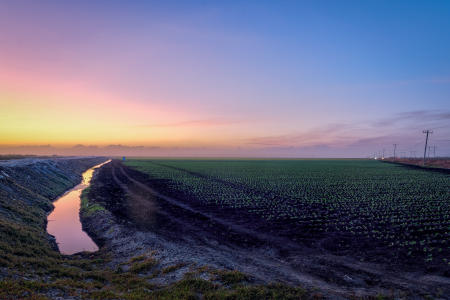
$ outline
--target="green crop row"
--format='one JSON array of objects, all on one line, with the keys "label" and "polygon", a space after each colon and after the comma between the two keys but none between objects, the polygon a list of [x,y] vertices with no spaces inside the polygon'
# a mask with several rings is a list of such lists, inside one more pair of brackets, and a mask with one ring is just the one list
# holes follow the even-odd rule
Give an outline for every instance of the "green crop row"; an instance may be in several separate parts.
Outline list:
[{"label": "green crop row", "polygon": [[162,191],[208,207],[233,208],[258,216],[264,221],[285,224],[313,237],[333,233],[338,233],[375,242],[390,248],[400,250],[406,255],[421,256],[429,262],[431,253],[434,259],[446,264],[443,260],[450,255],[450,175],[383,163],[377,161],[351,160],[128,160],[127,165],[148,174],[152,178],[164,182],[164,186],[158,186]]}]

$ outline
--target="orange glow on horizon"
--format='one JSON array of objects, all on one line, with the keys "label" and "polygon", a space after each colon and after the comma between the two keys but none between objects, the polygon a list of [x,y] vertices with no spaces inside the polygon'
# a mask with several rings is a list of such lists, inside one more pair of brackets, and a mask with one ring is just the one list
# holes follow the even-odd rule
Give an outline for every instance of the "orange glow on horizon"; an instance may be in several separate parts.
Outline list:
[{"label": "orange glow on horizon", "polygon": [[[201,146],[230,145],[230,139],[237,130],[218,135],[211,127],[228,125],[211,122],[192,122],[188,112],[181,113],[170,108],[158,107],[146,102],[128,101],[97,91],[88,90],[84,87],[56,82],[53,83],[54,88],[45,80],[25,74],[22,78],[17,74],[0,72],[0,106],[6,108],[0,111],[1,122],[0,133],[2,137],[1,145],[37,145],[48,144],[60,146],[66,146],[78,144],[90,144],[99,145],[120,144],[150,146],[154,145],[166,147],[181,146]],[[179,120],[188,120],[183,123]]]}]

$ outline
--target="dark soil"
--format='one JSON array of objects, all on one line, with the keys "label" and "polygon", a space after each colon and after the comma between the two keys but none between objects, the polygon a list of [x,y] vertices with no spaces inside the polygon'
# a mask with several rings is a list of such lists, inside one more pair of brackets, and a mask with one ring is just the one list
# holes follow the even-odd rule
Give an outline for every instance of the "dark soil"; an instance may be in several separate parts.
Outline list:
[{"label": "dark soil", "polygon": [[392,162],[400,164],[416,166],[422,167],[433,168],[439,168],[446,169],[448,175],[450,172],[450,158],[427,158],[425,162],[425,167],[423,164],[423,159],[419,158],[397,158],[395,159],[391,158],[387,158],[384,161],[388,162]]},{"label": "dark soil", "polygon": [[[117,160],[102,167],[93,179],[89,195],[89,199],[102,205],[112,212],[117,223],[127,228],[128,235],[134,232],[146,232],[182,246],[188,257],[192,248],[192,260],[198,259],[200,264],[215,263],[224,266],[230,264],[244,272],[255,271],[250,275],[265,281],[283,281],[288,283],[314,286],[328,293],[348,297],[355,295],[361,296],[388,293],[398,296],[450,295],[450,281],[446,267],[442,268],[427,269],[419,263],[411,264],[409,260],[370,240],[356,240],[339,233],[318,234],[311,228],[299,228],[283,222],[275,223],[264,222],[258,217],[239,210],[218,208],[211,205],[207,206],[189,195],[167,189],[167,182],[151,179],[145,174],[125,166]],[[91,226],[88,232],[104,245],[118,249],[124,249],[111,241],[115,236],[106,236]],[[197,258],[199,246],[206,250],[204,260]],[[144,246],[137,242],[137,248]],[[211,254],[214,258],[208,259]]]},{"label": "dark soil", "polygon": [[[421,253],[415,253],[415,257],[407,256],[406,250],[386,246],[386,243],[364,237],[356,237],[331,228],[328,232],[318,232],[313,222],[300,225],[293,220],[285,219],[270,221],[264,220],[255,214],[249,213],[246,210],[220,207],[213,205],[206,205],[199,199],[190,194],[171,189],[172,184],[163,180],[151,178],[146,174],[120,164],[119,172],[115,172],[115,179],[130,187],[133,179],[164,196],[172,198],[172,202],[162,199],[158,199],[159,212],[164,212],[164,217],[159,213],[150,218],[138,218],[130,211],[127,217],[137,225],[143,228],[158,225],[164,224],[163,228],[170,232],[182,230],[188,231],[193,230],[185,224],[210,228],[207,235],[202,231],[202,236],[213,238],[241,247],[256,247],[277,245],[277,252],[284,257],[297,254],[300,249],[302,253],[310,252],[343,256],[350,256],[362,261],[381,263],[393,270],[420,271],[425,270],[434,274],[450,277],[450,266],[442,263],[442,259],[450,254],[445,248],[440,257],[435,258],[434,263],[425,263],[424,257],[420,257]],[[164,165],[165,167],[177,169],[189,173],[193,176],[216,181],[240,190],[244,190],[250,194],[266,197],[261,191],[255,190],[249,191],[250,187],[214,178],[206,177],[202,174]],[[171,223],[175,216],[183,216],[182,228],[170,227],[178,225]],[[321,214],[322,207],[317,204],[313,207],[305,207],[305,211]],[[179,206],[186,204],[190,207],[188,211]],[[439,170],[433,170],[450,174],[450,170]],[[123,213],[127,208],[119,210]],[[159,219],[155,220],[156,215]]]}]

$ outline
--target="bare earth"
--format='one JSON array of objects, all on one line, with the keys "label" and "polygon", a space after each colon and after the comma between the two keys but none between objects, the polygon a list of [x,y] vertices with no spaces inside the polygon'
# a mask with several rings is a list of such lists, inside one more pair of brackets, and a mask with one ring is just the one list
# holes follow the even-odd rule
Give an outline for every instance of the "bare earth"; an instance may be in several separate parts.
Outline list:
[{"label": "bare earth", "polygon": [[[446,169],[450,169],[450,158],[427,158],[425,164],[426,167],[442,168]],[[419,166],[423,166],[423,159],[415,158],[396,158],[395,160],[392,158],[386,158],[385,161],[398,163],[412,165]]]},{"label": "bare earth", "polygon": [[325,250],[314,248],[280,237],[275,233],[258,232],[225,219],[220,211],[216,212],[204,211],[200,208],[191,206],[184,201],[163,195],[152,188],[151,183],[146,175],[124,166],[118,161],[114,161],[99,170],[94,177],[89,195],[90,200],[103,205],[108,210],[99,211],[90,216],[81,216],[84,228],[102,248],[111,251],[113,258],[111,265],[116,266],[134,256],[156,250],[156,256],[163,266],[183,263],[187,266],[167,276],[157,278],[158,283],[168,283],[179,279],[195,265],[238,270],[252,276],[255,283],[265,283],[277,281],[319,290],[326,296],[334,299],[342,297],[388,295],[404,298],[422,298],[428,295],[444,299],[450,294],[450,278],[418,271],[394,269],[388,265],[362,262],[349,256],[336,256]]}]

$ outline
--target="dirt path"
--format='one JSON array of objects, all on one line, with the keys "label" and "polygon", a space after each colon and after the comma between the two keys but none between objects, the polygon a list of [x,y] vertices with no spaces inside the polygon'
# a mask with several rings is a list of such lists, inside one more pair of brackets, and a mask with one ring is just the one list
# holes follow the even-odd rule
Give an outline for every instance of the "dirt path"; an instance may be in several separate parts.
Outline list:
[{"label": "dirt path", "polygon": [[[119,217],[125,220],[120,227],[109,220],[99,221],[97,233],[117,257],[135,256],[137,249],[157,249],[163,262],[191,262],[200,265],[209,265],[220,268],[237,269],[253,276],[256,281],[263,282],[279,281],[291,284],[300,284],[310,288],[315,287],[334,298],[340,295],[346,297],[353,295],[362,296],[382,294],[390,294],[401,297],[422,296],[429,294],[436,296],[450,295],[450,278],[435,276],[419,273],[410,273],[391,270],[386,266],[361,262],[348,257],[334,256],[319,250],[309,249],[280,237],[254,231],[221,218],[219,211],[217,214],[204,211],[178,199],[161,194],[150,186],[146,175],[124,166],[116,161],[102,168],[99,175],[93,181],[92,186],[101,184],[104,188],[95,190],[95,198],[102,199],[102,192],[108,193],[106,189],[116,187],[119,194],[125,195],[116,208],[109,210],[120,212]],[[114,230],[104,227],[109,221]],[[104,202],[110,198],[104,196]]]},{"label": "dirt path", "polygon": [[[275,244],[280,245],[280,248],[284,248],[292,250],[301,250],[301,248],[296,244],[287,239],[254,231],[248,229],[242,226],[237,225],[221,218],[208,213],[202,212],[181,201],[174,198],[166,196],[158,192],[147,185],[131,177],[125,170],[122,165],[117,168],[121,173],[124,176],[138,188],[159,199],[166,202],[171,205],[182,209],[184,214],[190,214],[197,218],[204,220],[209,223],[219,227],[228,232],[239,235],[240,238],[245,237],[248,239],[256,240],[253,242],[258,243],[258,241],[269,244]],[[127,190],[127,192],[132,193],[128,187],[119,180],[115,174],[115,169],[113,169],[113,176],[117,183],[123,188]],[[177,223],[185,225],[192,229],[192,225],[181,222],[176,216],[169,216],[178,222]],[[170,215],[159,209],[158,213],[164,214],[166,216]],[[147,203],[151,203],[152,207],[154,207],[154,203],[147,201]],[[134,198],[136,199],[136,194]]]}]

